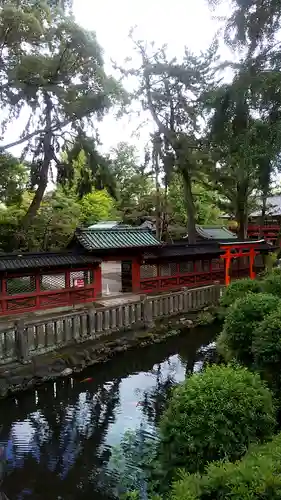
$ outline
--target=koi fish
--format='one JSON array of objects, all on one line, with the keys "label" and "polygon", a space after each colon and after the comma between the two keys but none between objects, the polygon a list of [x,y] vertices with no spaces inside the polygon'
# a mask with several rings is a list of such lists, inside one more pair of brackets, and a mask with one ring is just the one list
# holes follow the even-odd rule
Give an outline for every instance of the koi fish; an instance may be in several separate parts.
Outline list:
[{"label": "koi fish", "polygon": [[81,383],[90,382],[94,379],[90,377],[88,378],[86,378],[79,382]]}]

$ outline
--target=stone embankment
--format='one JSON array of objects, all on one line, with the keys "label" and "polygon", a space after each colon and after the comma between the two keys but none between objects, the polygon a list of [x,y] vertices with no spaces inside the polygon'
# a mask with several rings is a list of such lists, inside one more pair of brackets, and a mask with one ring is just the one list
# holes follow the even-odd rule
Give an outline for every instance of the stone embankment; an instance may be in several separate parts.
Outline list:
[{"label": "stone embankment", "polygon": [[118,353],[137,347],[142,347],[164,341],[169,337],[179,334],[201,324],[209,323],[214,319],[210,312],[217,304],[223,288],[219,284],[194,290],[185,290],[161,296],[146,298],[136,303],[113,307],[106,307],[101,310],[95,310],[81,311],[47,320],[36,321],[26,324],[20,321],[9,330],[0,332],[0,397],[36,386],[50,380],[71,375],[76,372],[80,372],[89,366],[106,362]]}]

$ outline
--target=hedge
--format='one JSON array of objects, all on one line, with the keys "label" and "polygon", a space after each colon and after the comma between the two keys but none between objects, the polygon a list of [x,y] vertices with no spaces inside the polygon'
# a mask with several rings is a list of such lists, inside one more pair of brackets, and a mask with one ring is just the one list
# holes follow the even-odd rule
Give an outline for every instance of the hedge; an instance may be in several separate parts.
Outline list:
[{"label": "hedge", "polygon": [[281,434],[277,434],[271,442],[261,446],[255,446],[247,453],[243,459],[235,463],[227,462],[221,462],[210,464],[203,476],[196,474],[191,475],[183,473],[181,479],[175,482],[172,489],[171,500],[206,500],[210,499],[247,500],[281,500]]},{"label": "hedge", "polygon": [[263,441],[272,435],[276,422],[271,393],[261,380],[259,374],[254,374],[245,368],[213,365],[201,373],[192,375],[181,385],[175,389],[169,405],[160,422],[160,461],[169,481],[174,473],[175,469],[183,467],[190,472],[202,471],[208,462],[226,458],[233,460],[237,459],[245,454],[250,443]]}]

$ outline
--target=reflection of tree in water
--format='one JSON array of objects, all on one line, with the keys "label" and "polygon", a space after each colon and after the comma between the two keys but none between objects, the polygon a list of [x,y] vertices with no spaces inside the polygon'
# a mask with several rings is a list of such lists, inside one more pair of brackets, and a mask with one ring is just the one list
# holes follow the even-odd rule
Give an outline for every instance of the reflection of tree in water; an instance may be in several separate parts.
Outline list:
[{"label": "reflection of tree in water", "polygon": [[155,383],[153,387],[147,390],[137,392],[141,394],[140,405],[144,414],[151,425],[157,425],[165,407],[172,389],[176,385],[175,373],[176,371],[174,363],[168,360],[166,362],[157,364],[150,372],[155,378]]},{"label": "reflection of tree in water", "polygon": [[[89,488],[93,491],[91,484],[95,481],[95,492],[98,484],[102,481],[101,470],[108,461],[110,454],[104,445],[105,439],[110,423],[114,421],[114,413],[119,401],[119,394],[120,378],[111,383],[98,387],[94,394],[86,390],[77,395],[76,391],[68,391],[66,387],[60,387],[60,399],[50,398],[54,386],[50,385],[45,390],[38,392],[38,410],[28,414],[25,425],[31,434],[26,451],[19,447],[16,435],[12,428],[8,435],[6,442],[8,461],[8,474],[4,482],[5,491],[14,498],[25,498],[20,486],[24,485],[25,491],[41,498],[57,498],[63,490],[63,499],[70,498],[83,498]],[[61,482],[67,475],[67,482]],[[100,499],[108,497],[100,495]],[[40,488],[40,492],[34,489]]]},{"label": "reflection of tree in water", "polygon": [[[147,390],[141,391],[137,391],[142,395],[140,403],[143,413],[146,417],[149,423],[157,426],[170,396],[173,388],[177,383],[175,376],[175,374],[178,370],[174,363],[168,360],[166,362],[157,364],[150,372],[155,378],[155,383],[153,387]],[[182,366],[185,367],[185,378],[196,372],[201,371],[207,364],[218,363],[218,355],[214,343],[210,343],[192,351],[190,349],[189,354],[181,353],[178,357]]]}]

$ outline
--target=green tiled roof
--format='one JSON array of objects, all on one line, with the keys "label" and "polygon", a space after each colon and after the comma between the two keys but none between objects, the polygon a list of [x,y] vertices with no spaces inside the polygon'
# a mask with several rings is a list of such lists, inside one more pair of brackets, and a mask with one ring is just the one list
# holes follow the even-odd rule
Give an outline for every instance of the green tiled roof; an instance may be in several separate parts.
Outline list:
[{"label": "green tiled roof", "polygon": [[42,268],[46,268],[76,265],[87,265],[90,263],[95,263],[100,262],[100,259],[87,255],[82,255],[70,253],[53,253],[39,252],[37,253],[9,254],[0,254],[0,270],[2,271],[35,268],[39,267]]},{"label": "green tiled roof", "polygon": [[206,239],[211,239],[219,241],[224,240],[237,240],[237,236],[226,228],[227,227],[221,226],[201,226],[197,225],[196,228],[197,233],[202,237]]},{"label": "green tiled roof", "polygon": [[118,248],[129,248],[157,246],[161,245],[160,241],[148,230],[132,228],[117,228],[115,229],[99,229],[95,230],[91,229],[80,229],[76,231],[75,235],[79,243],[87,250],[117,249]]}]

